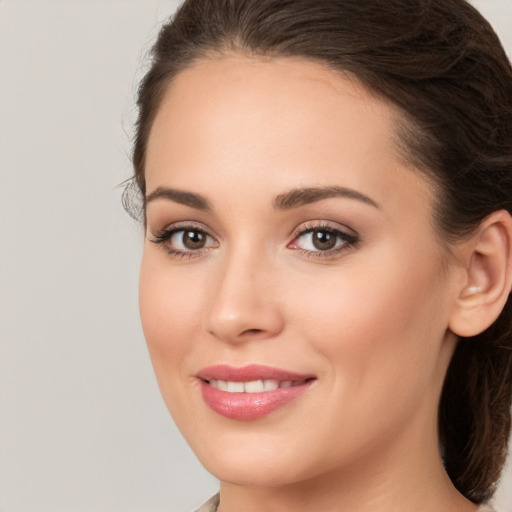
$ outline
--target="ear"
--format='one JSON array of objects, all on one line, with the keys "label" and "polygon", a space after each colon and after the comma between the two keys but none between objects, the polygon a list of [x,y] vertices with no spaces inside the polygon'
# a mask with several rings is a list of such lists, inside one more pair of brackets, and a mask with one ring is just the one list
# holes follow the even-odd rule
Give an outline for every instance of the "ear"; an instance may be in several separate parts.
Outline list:
[{"label": "ear", "polygon": [[464,258],[465,272],[455,305],[451,313],[449,325],[450,330],[459,336],[468,337],[479,334],[489,327],[499,316],[510,294],[512,285],[512,217],[507,211],[501,210],[490,214],[481,224],[476,232],[464,246]]}]

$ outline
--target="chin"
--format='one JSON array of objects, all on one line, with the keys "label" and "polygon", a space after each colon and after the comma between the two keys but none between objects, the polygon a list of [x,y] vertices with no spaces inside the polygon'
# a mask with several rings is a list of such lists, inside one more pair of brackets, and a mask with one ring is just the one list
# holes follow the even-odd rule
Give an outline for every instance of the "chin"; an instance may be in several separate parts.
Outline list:
[{"label": "chin", "polygon": [[235,455],[228,459],[226,458],[220,458],[213,460],[201,460],[201,462],[208,471],[220,481],[240,486],[259,487],[276,487],[289,485],[297,482],[303,479],[295,470],[292,474],[289,469],[295,464],[288,464],[284,461],[275,463],[271,460],[252,460],[249,462],[242,457]]},{"label": "chin", "polygon": [[275,435],[238,436],[232,432],[233,436],[219,437],[212,436],[199,443],[195,442],[191,443],[192,448],[204,468],[220,481],[243,486],[266,487],[286,486],[313,477],[312,469],[318,465],[304,456],[304,444],[295,442],[280,436],[276,439]]}]

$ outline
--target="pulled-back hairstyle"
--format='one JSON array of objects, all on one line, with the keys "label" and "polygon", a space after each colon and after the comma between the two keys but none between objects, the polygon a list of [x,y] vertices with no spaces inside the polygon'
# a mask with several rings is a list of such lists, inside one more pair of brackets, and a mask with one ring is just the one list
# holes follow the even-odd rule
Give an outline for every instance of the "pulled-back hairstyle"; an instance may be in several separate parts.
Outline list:
[{"label": "pulled-back hairstyle", "polygon": [[[449,244],[472,233],[486,216],[503,208],[512,214],[512,69],[498,38],[484,18],[464,0],[187,0],[161,31],[151,53],[151,67],[140,84],[138,100],[139,113],[133,150],[134,182],[143,199],[145,194],[145,162],[148,137],[164,94],[175,76],[201,59],[215,58],[236,53],[249,56],[280,57],[292,56],[312,59],[330,68],[355,77],[370,90],[400,107],[403,121],[397,128],[404,151],[412,166],[436,184],[435,222],[440,236]],[[439,406],[439,435],[445,467],[456,488],[474,503],[481,503],[491,497],[506,457],[511,420],[512,374],[512,300],[509,295],[505,308],[495,323],[479,336],[459,340],[447,374]]]}]

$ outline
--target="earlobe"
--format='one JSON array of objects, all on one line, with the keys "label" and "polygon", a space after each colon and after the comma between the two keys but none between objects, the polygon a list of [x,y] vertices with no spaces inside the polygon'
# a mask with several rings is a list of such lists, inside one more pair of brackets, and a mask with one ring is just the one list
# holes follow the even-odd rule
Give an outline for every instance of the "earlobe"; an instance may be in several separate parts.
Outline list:
[{"label": "earlobe", "polygon": [[456,303],[451,315],[449,327],[451,331],[460,336],[467,337],[474,336],[484,331],[497,319],[503,308],[511,291],[512,281],[512,216],[506,211],[502,210],[493,213],[485,219],[468,243],[468,251],[466,257],[465,281],[459,292]]}]

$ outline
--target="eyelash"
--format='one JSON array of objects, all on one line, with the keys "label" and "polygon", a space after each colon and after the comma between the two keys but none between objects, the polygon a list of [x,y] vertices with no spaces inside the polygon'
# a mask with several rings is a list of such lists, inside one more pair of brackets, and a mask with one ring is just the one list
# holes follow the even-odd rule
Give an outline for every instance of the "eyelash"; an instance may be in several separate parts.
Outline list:
[{"label": "eyelash", "polygon": [[336,237],[336,245],[340,240],[342,243],[336,247],[324,251],[320,250],[315,251],[293,247],[293,249],[299,251],[300,254],[309,258],[327,258],[325,259],[336,257],[338,254],[356,246],[359,242],[359,237],[353,231],[349,232],[324,222],[318,223],[308,223],[302,226],[295,231],[292,236],[293,238],[288,247],[293,244],[300,238],[308,234],[316,232],[319,233],[328,233]]},{"label": "eyelash", "polygon": [[[340,253],[356,246],[359,241],[359,237],[353,232],[348,232],[324,222],[325,223],[308,223],[295,230],[292,235],[292,240],[287,247],[293,250],[297,250],[303,256],[311,258],[327,258],[334,257]],[[189,259],[202,256],[207,252],[214,247],[203,247],[196,250],[192,249],[184,251],[169,245],[169,242],[175,234],[182,232],[190,232],[202,235],[208,239],[214,239],[205,229],[191,224],[183,224],[166,228],[153,235],[152,243],[163,245],[170,256],[182,259]],[[336,245],[340,240],[342,243],[336,247],[324,251],[320,250],[309,250],[298,247],[291,247],[298,240],[306,235],[314,232],[321,233],[328,233],[336,237]]]},{"label": "eyelash", "polygon": [[181,232],[191,232],[203,235],[208,239],[213,239],[205,229],[192,224],[181,224],[166,228],[153,235],[154,239],[149,240],[153,243],[162,245],[170,256],[183,259],[189,259],[201,256],[210,249],[210,247],[202,248],[195,250],[190,250],[184,251],[171,246],[169,243],[173,236]]}]

